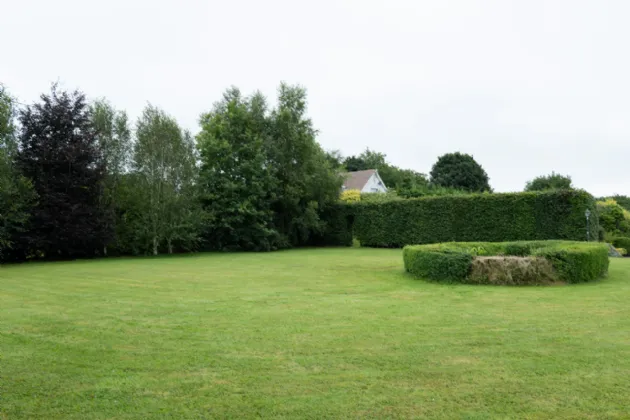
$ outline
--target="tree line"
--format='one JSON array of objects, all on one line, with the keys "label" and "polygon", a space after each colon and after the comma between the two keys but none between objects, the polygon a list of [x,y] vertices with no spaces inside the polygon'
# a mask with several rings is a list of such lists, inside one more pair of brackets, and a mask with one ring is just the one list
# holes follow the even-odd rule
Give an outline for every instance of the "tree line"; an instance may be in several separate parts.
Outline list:
[{"label": "tree line", "polygon": [[271,108],[262,94],[244,95],[236,88],[227,89],[220,101],[200,117],[200,133],[195,137],[181,127],[175,119],[159,108],[148,105],[135,123],[105,100],[88,102],[84,93],[64,91],[55,86],[34,104],[20,107],[4,87],[0,87],[0,258],[6,261],[36,258],[56,259],[113,255],[155,254],[194,250],[269,250],[307,245],[322,235],[327,225],[321,215],[337,202],[343,178],[316,140],[316,131],[307,115],[307,95],[303,87],[281,84],[278,90],[277,106]]},{"label": "tree line", "polygon": [[[428,175],[391,164],[383,153],[367,149],[362,154],[344,157],[337,151],[324,151],[316,140],[316,131],[307,115],[307,94],[301,86],[279,85],[276,106],[271,108],[262,94],[243,95],[236,87],[226,90],[221,99],[200,116],[200,132],[195,136],[180,126],[174,118],[159,108],[148,105],[135,122],[103,98],[89,103],[84,93],[64,91],[55,86],[32,105],[20,106],[0,83],[0,260],[16,261],[34,258],[52,259],[117,255],[157,254],[196,250],[271,250],[313,244],[327,231],[326,217],[338,201],[345,172],[376,168],[395,199],[476,192],[492,192],[486,171],[472,156],[457,152],[440,156]],[[573,188],[570,177],[554,173],[528,181],[525,191]],[[625,197],[616,197],[621,205],[630,203]]]}]

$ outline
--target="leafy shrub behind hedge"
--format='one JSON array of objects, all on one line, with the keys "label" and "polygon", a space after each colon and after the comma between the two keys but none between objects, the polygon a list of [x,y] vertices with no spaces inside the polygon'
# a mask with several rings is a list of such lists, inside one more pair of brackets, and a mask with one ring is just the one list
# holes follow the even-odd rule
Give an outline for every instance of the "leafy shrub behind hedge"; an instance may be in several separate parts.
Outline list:
[{"label": "leafy shrub behind hedge", "polygon": [[[544,284],[554,281],[573,283],[592,281],[606,274],[608,269],[608,246],[602,243],[561,241],[529,241],[531,242],[475,243],[447,243],[406,246],[403,250],[403,258],[406,271],[422,278],[439,281],[470,283],[505,284]],[[547,264],[535,260],[543,259],[552,265],[553,273],[546,269]],[[503,260],[490,261],[489,256],[506,256]],[[473,266],[476,260],[481,261],[478,268],[473,272]]]},{"label": "leafy shrub behind hedge", "polygon": [[511,193],[507,194],[478,194],[455,196],[429,197],[376,203],[358,203],[348,204],[350,213],[354,216],[353,234],[363,246],[380,247],[400,247],[410,244],[424,244],[454,241],[506,241],[558,239],[569,240],[586,240],[586,225],[585,210],[589,209],[592,213],[590,227],[591,239],[597,238],[599,227],[594,197],[583,191],[552,191],[546,192]]},{"label": "leafy shrub behind hedge", "polygon": [[614,238],[612,242],[614,247],[617,248],[622,248],[627,251],[622,255],[627,256],[630,249],[630,238],[626,237],[616,237],[618,238]]}]

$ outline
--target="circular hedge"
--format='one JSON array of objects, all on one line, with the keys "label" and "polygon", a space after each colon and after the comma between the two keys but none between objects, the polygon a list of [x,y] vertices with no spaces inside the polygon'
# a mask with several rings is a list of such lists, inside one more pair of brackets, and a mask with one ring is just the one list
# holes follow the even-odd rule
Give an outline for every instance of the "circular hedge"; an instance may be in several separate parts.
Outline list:
[{"label": "circular hedge", "polygon": [[518,242],[457,242],[423,245],[411,245],[403,248],[403,258],[406,271],[417,277],[436,281],[475,284],[532,285],[559,283],[578,283],[592,281],[606,275],[608,268],[608,245],[600,243],[561,241],[522,241]]}]

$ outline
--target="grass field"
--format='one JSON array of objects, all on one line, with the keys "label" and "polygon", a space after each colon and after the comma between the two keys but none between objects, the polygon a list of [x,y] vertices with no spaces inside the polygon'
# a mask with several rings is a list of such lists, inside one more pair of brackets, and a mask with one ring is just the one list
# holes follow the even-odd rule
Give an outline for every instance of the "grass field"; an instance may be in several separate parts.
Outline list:
[{"label": "grass field", "polygon": [[260,254],[202,254],[190,256],[32,264],[0,267],[0,418],[82,419],[87,418],[401,418],[418,417],[479,419],[490,418],[629,418],[630,410],[630,259],[612,259],[609,277],[599,282],[572,286],[519,288],[436,284],[415,280],[403,273],[401,250],[351,249],[313,249]]}]

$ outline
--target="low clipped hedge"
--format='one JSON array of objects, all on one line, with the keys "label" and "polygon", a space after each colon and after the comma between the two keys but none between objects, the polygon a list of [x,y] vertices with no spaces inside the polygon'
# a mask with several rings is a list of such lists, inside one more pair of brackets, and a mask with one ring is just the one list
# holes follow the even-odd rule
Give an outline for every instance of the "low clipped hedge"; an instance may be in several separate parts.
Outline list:
[{"label": "low clipped hedge", "polygon": [[626,251],[624,255],[624,256],[628,256],[628,254],[630,251],[630,238],[626,237],[616,237],[618,238],[614,238],[612,242],[614,247],[617,248],[621,248],[625,250]]},{"label": "low clipped hedge", "polygon": [[565,241],[522,241],[518,242],[458,242],[405,246],[403,250],[403,258],[406,271],[418,277],[436,281],[478,284],[499,284],[518,285],[547,284],[556,282],[577,283],[592,281],[605,275],[608,270],[608,245],[600,243]]},{"label": "low clipped hedge", "polygon": [[353,215],[352,234],[363,246],[395,248],[413,244],[426,244],[456,241],[489,241],[493,242],[552,239],[586,241],[586,225],[585,210],[590,210],[593,215],[590,219],[590,239],[597,239],[599,227],[595,199],[585,191],[563,191],[458,195],[375,202],[362,202],[347,204],[348,213]]}]

